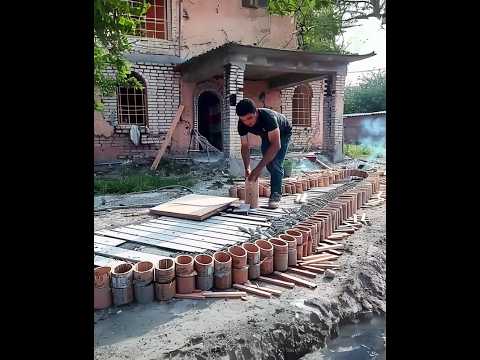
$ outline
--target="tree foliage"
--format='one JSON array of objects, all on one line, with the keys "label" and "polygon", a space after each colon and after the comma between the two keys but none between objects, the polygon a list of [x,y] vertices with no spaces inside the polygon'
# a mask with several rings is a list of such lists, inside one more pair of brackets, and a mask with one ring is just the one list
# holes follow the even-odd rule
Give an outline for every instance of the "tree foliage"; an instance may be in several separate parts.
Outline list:
[{"label": "tree foliage", "polygon": [[[121,0],[94,0],[94,82],[96,90],[105,96],[113,94],[117,86],[131,86],[137,88],[143,87],[139,81],[130,75],[130,68],[131,64],[124,58],[124,54],[131,50],[131,45],[126,35],[133,34],[140,24],[140,17],[146,13],[148,6],[147,1],[140,1],[133,3],[129,1]],[[114,77],[107,75],[105,71],[110,68],[116,72]],[[99,104],[95,102],[96,108],[99,108]]]},{"label": "tree foliage", "polygon": [[386,75],[385,71],[379,71],[363,77],[358,85],[345,87],[344,104],[344,114],[382,111],[386,110]]},{"label": "tree foliage", "polygon": [[368,1],[352,0],[277,0],[268,2],[268,9],[269,13],[282,16],[291,16],[295,18],[296,24],[296,34],[299,49],[327,52],[344,53],[345,49],[343,43],[338,43],[338,38],[342,34],[344,29],[355,25],[358,20],[374,17],[381,19],[384,24],[386,15],[386,0],[372,0]]}]

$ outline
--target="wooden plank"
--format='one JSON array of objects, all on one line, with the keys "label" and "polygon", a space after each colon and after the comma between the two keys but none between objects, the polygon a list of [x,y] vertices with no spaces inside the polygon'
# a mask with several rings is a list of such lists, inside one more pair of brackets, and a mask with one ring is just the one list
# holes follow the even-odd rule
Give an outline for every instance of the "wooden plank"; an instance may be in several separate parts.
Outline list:
[{"label": "wooden plank", "polygon": [[269,277],[264,276],[260,276],[256,279],[258,280],[275,285],[288,288],[294,288],[296,283],[284,281],[276,279]]},{"label": "wooden plank", "polygon": [[334,255],[338,255],[339,256],[343,254],[343,253],[336,250],[327,250],[326,252]]},{"label": "wooden plank", "polygon": [[141,244],[149,245],[155,247],[174,250],[176,251],[195,252],[204,252],[208,249],[189,246],[181,245],[165,241],[161,241],[130,234],[108,230],[102,230],[95,233],[110,237],[112,237]]},{"label": "wooden plank", "polygon": [[[334,245],[326,245],[317,247],[316,252],[316,253],[320,253],[325,251],[337,249],[343,249],[345,245],[341,244],[336,244]],[[314,255],[303,257],[302,256],[302,260],[311,260],[317,258],[324,254],[320,254],[318,255]]]},{"label": "wooden plank", "polygon": [[231,291],[219,292],[205,291],[201,293],[207,298],[240,298],[247,295],[247,293],[242,291]]},{"label": "wooden plank", "polygon": [[325,269],[328,268],[336,269],[340,269],[340,266],[335,264],[319,263],[317,264],[310,264],[309,266]]},{"label": "wooden plank", "polygon": [[169,204],[167,205],[163,204],[150,209],[150,213],[158,215],[165,215],[199,221],[205,220],[207,218],[227,208],[229,204],[217,207],[210,207],[206,206],[204,207],[191,205],[177,204]]},{"label": "wooden plank", "polygon": [[238,284],[233,284],[232,287],[237,289],[242,290],[248,293],[249,293],[263,297],[267,298],[271,298],[271,293],[264,291],[251,287]]},{"label": "wooden plank", "polygon": [[342,240],[348,236],[348,234],[341,234],[338,233],[330,235],[327,239],[330,240]]},{"label": "wooden plank", "polygon": [[161,242],[164,241],[183,246],[190,246],[193,248],[213,250],[219,250],[223,246],[214,244],[201,241],[192,240],[184,238],[158,234],[152,232],[136,229],[140,227],[138,226],[136,227],[131,226],[127,227],[122,227],[113,229],[112,231],[135,235],[151,239]]},{"label": "wooden plank", "polygon": [[110,266],[112,267],[117,265],[121,263],[122,261],[106,257],[99,255],[94,255],[94,266]]},{"label": "wooden plank", "polygon": [[228,220],[223,217],[219,216],[214,216],[209,219],[205,221],[207,222],[218,223],[225,223],[225,222],[233,224],[238,224],[243,225],[243,224],[259,226],[270,227],[272,223],[266,222],[262,222],[250,220],[240,219],[229,218]]},{"label": "wooden plank", "polygon": [[328,255],[324,258],[316,259],[302,262],[301,265],[306,265],[317,264],[321,262],[327,261],[332,259],[336,259],[339,257],[335,255]]},{"label": "wooden plank", "polygon": [[209,242],[228,245],[234,243],[245,240],[245,236],[236,235],[221,233],[207,228],[199,229],[194,229],[181,226],[154,222],[150,220],[150,222],[139,224],[137,225],[154,228],[158,232],[163,230],[167,230],[170,232],[178,233],[179,236],[183,236],[185,234],[195,235],[207,238]]},{"label": "wooden plank", "polygon": [[195,230],[179,228],[175,228],[173,231],[170,226],[166,225],[147,223],[149,224],[129,225],[125,227],[129,228],[136,229],[145,231],[161,235],[175,237],[180,237],[186,239],[190,239],[196,241],[207,242],[213,244],[225,246],[235,244],[245,239],[230,235],[222,235],[224,236],[223,240],[218,234],[211,233],[207,231]]},{"label": "wooden plank", "polygon": [[126,242],[125,240],[118,239],[107,237],[96,235],[94,235],[94,242],[99,243],[106,245],[113,246],[118,246]]},{"label": "wooden plank", "polygon": [[[154,220],[166,220],[171,222],[175,221],[176,222],[180,222],[190,224],[194,223],[198,225],[198,226],[209,227],[215,227],[227,229],[236,231],[240,231],[237,224],[227,223],[222,224],[222,223],[209,222],[210,219],[202,221],[201,222],[185,219],[163,216]],[[255,230],[255,226],[243,226],[246,227],[250,227]]]},{"label": "wooden plank", "polygon": [[119,247],[115,247],[101,244],[94,243],[94,253],[101,256],[128,261],[134,262],[145,261],[150,261],[155,264],[160,260],[167,257],[142,252],[125,249]]},{"label": "wooden plank", "polygon": [[289,267],[288,270],[289,271],[297,274],[300,275],[312,278],[316,278],[317,275],[314,273],[307,270],[305,270]]},{"label": "wooden plank", "polygon": [[173,296],[176,298],[183,299],[202,300],[206,299],[206,296],[202,295],[204,294],[199,293],[181,294],[177,293]]},{"label": "wooden plank", "polygon": [[239,230],[232,230],[228,227],[221,225],[208,224],[204,224],[201,222],[194,222],[182,219],[182,220],[186,222],[178,222],[166,220],[162,217],[158,219],[151,220],[147,223],[156,223],[168,225],[172,225],[188,229],[205,230],[207,229],[218,234],[226,234],[240,236],[238,237],[250,238],[250,235],[246,234],[246,233]]},{"label": "wooden plank", "polygon": [[259,286],[254,284],[248,283],[245,284],[245,286],[247,286],[267,292],[271,293],[273,295],[277,296],[281,296],[282,292],[278,290],[267,287]]},{"label": "wooden plank", "polygon": [[177,110],[176,114],[164,139],[152,164],[151,169],[152,170],[156,170],[161,159],[168,145],[170,144],[172,136],[179,121],[182,113],[184,109],[184,105],[181,104]]},{"label": "wooden plank", "polygon": [[167,202],[154,207],[150,209],[150,213],[160,215],[166,215],[174,217],[183,218],[200,221],[205,219],[225,209],[230,206],[230,204],[238,200],[238,198],[204,195],[190,194]]},{"label": "wooden plank", "polygon": [[267,220],[267,218],[258,216],[246,215],[231,214],[229,213],[221,212],[219,215],[219,216],[224,217],[236,218],[240,219],[251,220],[255,221],[266,222]]},{"label": "wooden plank", "polygon": [[297,285],[302,285],[311,288],[316,288],[317,284],[297,277],[292,275],[286,274],[278,271],[274,271],[274,275],[279,277],[284,280],[290,281],[296,284]]},{"label": "wooden plank", "polygon": [[297,267],[301,269],[310,271],[314,273],[318,273],[320,274],[324,273],[324,270],[320,268],[312,267],[314,266],[302,265],[298,265]]}]

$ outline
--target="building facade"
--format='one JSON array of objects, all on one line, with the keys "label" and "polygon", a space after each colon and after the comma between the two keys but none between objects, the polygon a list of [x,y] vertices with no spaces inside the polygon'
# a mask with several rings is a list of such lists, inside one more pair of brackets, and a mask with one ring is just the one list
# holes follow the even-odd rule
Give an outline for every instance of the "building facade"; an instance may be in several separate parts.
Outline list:
[{"label": "building facade", "polygon": [[[132,73],[144,86],[143,91],[119,87],[115,96],[103,98],[104,113],[95,113],[94,161],[149,158],[154,157],[181,104],[185,106],[174,132],[167,154],[185,154],[199,145],[192,142],[192,132],[198,132],[229,159],[240,159],[240,141],[237,131],[236,103],[244,97],[252,98],[258,106],[270,108],[282,112],[293,122],[292,148],[301,150],[306,148],[324,150],[335,160],[342,159],[343,125],[343,96],[347,63],[372,56],[319,54],[296,50],[295,25],[293,18],[268,15],[265,0],[150,0],[151,5],[137,34],[130,37],[134,50],[126,56],[132,64]],[[131,136],[132,127],[140,132],[140,141],[136,143]],[[258,146],[259,138],[251,136],[252,146]]]}]

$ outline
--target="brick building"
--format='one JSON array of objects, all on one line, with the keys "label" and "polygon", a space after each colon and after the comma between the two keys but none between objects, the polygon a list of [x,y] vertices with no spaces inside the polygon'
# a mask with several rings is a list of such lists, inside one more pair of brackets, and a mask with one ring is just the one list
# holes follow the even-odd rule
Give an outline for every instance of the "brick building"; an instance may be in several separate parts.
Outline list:
[{"label": "brick building", "polygon": [[[265,7],[266,1],[256,0],[153,0],[139,33],[130,37],[134,50],[125,56],[133,63],[132,72],[144,85],[143,91],[119,87],[115,96],[103,98],[104,106],[103,114],[95,113],[95,129],[94,150],[95,162],[128,158],[149,158],[154,156],[181,103],[185,107],[172,139],[168,154],[186,154],[191,146],[192,128],[204,136],[230,160],[240,159],[240,141],[237,131],[238,118],[235,113],[235,104],[244,97],[251,97],[259,106],[272,108],[285,114],[292,122],[294,129],[292,148],[301,149],[309,144],[328,153],[334,161],[342,159],[343,119],[343,96],[347,64],[374,55],[338,55],[296,51],[295,24],[293,18],[268,15]],[[130,130],[134,124],[141,132],[140,143],[136,145],[130,138]],[[252,135],[252,143],[258,145],[259,139]]]}]

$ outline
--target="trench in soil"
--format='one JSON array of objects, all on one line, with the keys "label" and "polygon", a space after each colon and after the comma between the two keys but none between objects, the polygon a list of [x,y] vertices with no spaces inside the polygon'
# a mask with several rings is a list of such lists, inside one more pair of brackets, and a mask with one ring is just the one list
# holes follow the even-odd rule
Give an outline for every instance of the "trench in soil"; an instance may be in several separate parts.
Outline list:
[{"label": "trench in soil", "polygon": [[299,360],[363,360],[386,360],[386,329],[384,316],[375,316],[367,320],[361,320],[354,323],[346,324],[340,327],[338,337],[328,340],[325,347],[313,352],[299,358]]}]

